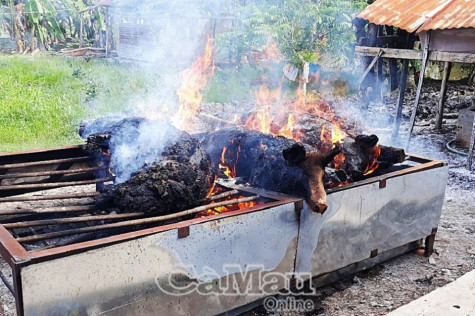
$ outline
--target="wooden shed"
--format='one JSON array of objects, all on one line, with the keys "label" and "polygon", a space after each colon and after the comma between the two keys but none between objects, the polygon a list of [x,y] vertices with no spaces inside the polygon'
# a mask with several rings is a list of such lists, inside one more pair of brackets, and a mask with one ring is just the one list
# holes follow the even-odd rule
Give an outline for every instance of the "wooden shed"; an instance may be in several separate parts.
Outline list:
[{"label": "wooden shed", "polygon": [[[400,89],[393,136],[398,136],[403,101],[406,85],[409,60],[421,60],[422,64],[420,79],[418,84],[414,108],[412,113],[407,141],[409,141],[413,128],[425,71],[428,60],[441,62],[445,63],[436,123],[436,128],[441,128],[448,79],[450,75],[451,63],[475,63],[475,0],[377,0],[357,15],[355,22],[357,26],[357,36],[359,43],[355,50],[357,55],[371,57],[365,75],[371,71],[380,58],[389,58],[397,69],[396,59],[400,59],[404,62],[399,83]],[[414,43],[419,39],[421,43],[421,50],[414,49]]]},{"label": "wooden shed", "polygon": [[175,64],[185,64],[203,53],[208,37],[215,38],[217,34],[230,30],[235,24],[235,16],[204,14],[199,10],[182,8],[175,2],[160,0],[149,2],[133,0],[116,0],[110,8],[110,13],[113,18],[115,31],[117,53],[120,58],[134,61],[165,64],[169,62]]}]

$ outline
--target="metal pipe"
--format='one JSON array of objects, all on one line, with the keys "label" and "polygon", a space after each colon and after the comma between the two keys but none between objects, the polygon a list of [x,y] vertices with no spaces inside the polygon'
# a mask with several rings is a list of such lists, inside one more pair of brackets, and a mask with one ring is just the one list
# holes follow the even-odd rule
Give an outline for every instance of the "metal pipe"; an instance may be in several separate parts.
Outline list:
[{"label": "metal pipe", "polygon": [[67,186],[73,186],[91,184],[110,181],[114,179],[113,178],[104,178],[88,180],[77,181],[67,182],[42,183],[36,184],[12,185],[6,186],[0,186],[0,191],[16,190],[27,189],[40,189],[57,188]]},{"label": "metal pipe", "polygon": [[43,220],[38,220],[21,222],[1,224],[7,229],[20,228],[35,226],[55,225],[64,224],[83,222],[91,221],[108,220],[113,220],[129,218],[137,217],[145,215],[143,213],[125,213],[121,214],[98,215],[94,216],[82,216],[76,217],[62,218]]},{"label": "metal pipe", "polygon": [[5,285],[9,290],[13,296],[15,296],[14,289],[13,291],[13,287],[10,283],[6,277],[3,273],[4,272],[0,271],[0,278],[3,282]]},{"label": "metal pipe", "polygon": [[31,196],[17,196],[0,198],[0,202],[10,202],[33,201],[47,200],[70,199],[75,199],[94,197],[99,195],[101,193],[94,191],[96,192],[77,193],[73,194],[59,195],[53,195]]},{"label": "metal pipe", "polygon": [[4,169],[19,168],[35,166],[47,165],[65,163],[76,162],[89,161],[93,160],[93,157],[89,156],[82,156],[84,157],[65,158],[61,159],[47,160],[30,162],[0,165],[0,169]]},{"label": "metal pipe", "polygon": [[46,208],[28,209],[5,210],[0,210],[0,215],[6,215],[29,214],[41,214],[46,213],[69,212],[91,211],[97,209],[93,206],[89,205],[64,207],[65,206],[55,207]]},{"label": "metal pipe", "polygon": [[81,173],[99,170],[102,169],[106,169],[106,167],[102,167],[96,166],[98,167],[85,168],[75,169],[61,170],[47,171],[37,172],[23,173],[19,173],[0,175],[0,179],[20,178],[27,177],[47,176],[52,175],[61,175],[68,174]]},{"label": "metal pipe", "polygon": [[91,232],[96,232],[102,230],[148,224],[154,223],[166,220],[175,219],[180,217],[197,213],[216,207],[236,204],[255,200],[260,197],[257,195],[255,196],[228,201],[219,202],[212,205],[208,205],[202,206],[172,214],[140,219],[131,220],[115,223],[106,224],[98,226],[93,226],[74,229],[56,232],[42,234],[23,237],[16,238],[17,242],[21,243],[37,241],[48,239],[61,237]]}]

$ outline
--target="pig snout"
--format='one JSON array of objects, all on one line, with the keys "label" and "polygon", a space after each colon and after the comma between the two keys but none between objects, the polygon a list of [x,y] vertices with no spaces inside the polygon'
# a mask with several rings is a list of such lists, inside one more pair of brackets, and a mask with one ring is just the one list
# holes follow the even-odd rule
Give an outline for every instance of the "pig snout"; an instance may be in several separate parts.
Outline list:
[{"label": "pig snout", "polygon": [[311,181],[310,179],[309,183],[310,187],[310,195],[308,199],[307,198],[307,203],[311,209],[313,211],[319,213],[323,213],[327,210],[328,206],[326,198],[326,193],[323,186],[323,181]]},{"label": "pig snout", "polygon": [[308,177],[309,191],[310,191],[307,199],[307,203],[314,212],[323,213],[327,210],[328,207],[326,197],[326,193],[324,189],[324,183],[323,179],[324,175],[324,167],[321,156],[317,154],[308,154],[304,166],[305,171]]},{"label": "pig snout", "polygon": [[283,151],[284,158],[289,165],[300,166],[304,169],[308,182],[307,203],[312,210],[319,213],[324,213],[328,208],[323,178],[324,178],[324,172],[325,166],[331,162],[337,154],[341,152],[341,147],[339,143],[335,144],[335,147],[330,151],[325,153],[317,151],[307,152],[302,144],[296,143],[291,147]]}]

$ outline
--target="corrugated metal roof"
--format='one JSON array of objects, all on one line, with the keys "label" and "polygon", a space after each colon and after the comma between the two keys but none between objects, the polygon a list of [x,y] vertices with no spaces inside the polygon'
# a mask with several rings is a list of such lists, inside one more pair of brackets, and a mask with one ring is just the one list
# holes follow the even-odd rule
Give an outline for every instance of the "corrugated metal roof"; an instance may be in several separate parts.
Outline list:
[{"label": "corrugated metal roof", "polygon": [[[431,29],[437,25],[437,29],[469,27],[474,27],[475,0],[378,0],[361,12],[357,17],[379,25],[391,25],[405,30],[412,33],[423,26],[425,30]],[[424,24],[429,21],[432,27],[426,29]]]},{"label": "corrugated metal roof", "polygon": [[448,5],[431,18],[420,28],[418,32],[438,29],[467,28],[475,28],[475,0],[452,0]]}]

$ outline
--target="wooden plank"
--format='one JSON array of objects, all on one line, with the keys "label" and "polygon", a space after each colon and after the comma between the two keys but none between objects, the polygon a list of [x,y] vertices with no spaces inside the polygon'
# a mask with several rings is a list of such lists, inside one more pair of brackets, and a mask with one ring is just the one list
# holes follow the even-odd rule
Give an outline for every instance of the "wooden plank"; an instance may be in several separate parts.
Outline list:
[{"label": "wooden plank", "polygon": [[435,126],[436,129],[441,129],[442,125],[443,115],[444,106],[446,101],[446,95],[451,69],[451,63],[449,62],[444,62],[444,69],[441,87],[440,96],[438,105],[438,109],[436,117]]},{"label": "wooden plank", "polygon": [[[383,53],[382,57],[387,58],[418,60],[422,59],[423,52],[410,49],[378,48],[380,47],[355,46],[355,56],[366,56],[373,57],[378,55],[379,50],[383,49]],[[444,61],[462,63],[475,63],[475,54],[465,53],[457,53],[445,52],[431,51],[429,54],[429,60],[434,61]]]}]

